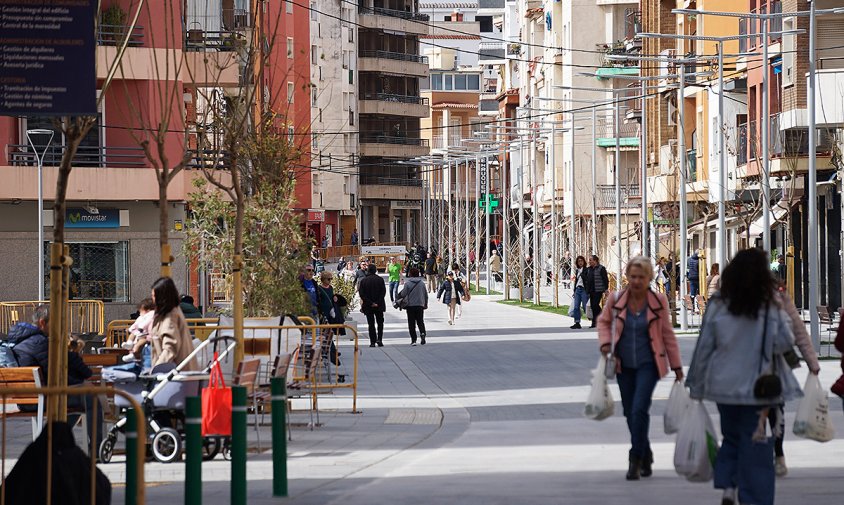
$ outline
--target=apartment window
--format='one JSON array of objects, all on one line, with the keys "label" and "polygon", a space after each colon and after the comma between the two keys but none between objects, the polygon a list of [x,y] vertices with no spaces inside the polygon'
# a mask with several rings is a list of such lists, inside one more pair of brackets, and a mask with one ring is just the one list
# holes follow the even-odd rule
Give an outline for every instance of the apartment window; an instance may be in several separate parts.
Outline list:
[{"label": "apartment window", "polygon": [[354,28],[355,27],[351,26],[349,27],[348,28],[348,41],[350,42],[354,42]]},{"label": "apartment window", "polygon": [[294,42],[292,37],[287,37],[287,57],[292,59],[294,55]]},{"label": "apartment window", "polygon": [[[69,243],[70,255],[73,260],[73,265],[70,277],[70,297],[77,299],[94,299],[106,302],[129,302],[129,241],[115,241],[113,242],[91,242]],[[45,289],[49,290],[49,274],[50,242],[44,242],[45,256]]]},{"label": "apartment window", "polygon": [[[74,157],[74,166],[81,167],[91,167],[104,166],[105,129],[103,127],[103,103],[98,103],[97,117],[94,124],[82,140]],[[22,119],[21,129],[24,133],[27,129],[44,129],[53,131],[53,137],[49,148],[44,157],[44,164],[58,165],[62,155],[62,146],[66,146],[66,140],[61,128],[54,126],[53,120],[57,118],[40,116],[27,116]],[[44,152],[49,135],[33,135],[32,140],[39,153]],[[25,135],[19,143],[27,145],[21,151],[31,152]],[[26,163],[36,164],[35,156],[26,158]],[[97,89],[97,99],[100,98],[101,91]],[[65,121],[62,117],[59,121]]]},{"label": "apartment window", "polygon": [[454,90],[465,90],[466,86],[467,76],[464,74],[456,74],[454,77]]},{"label": "apartment window", "polygon": [[288,82],[287,85],[287,100],[290,105],[294,102],[294,86],[292,82]]},{"label": "apartment window", "polygon": [[[317,149],[319,144],[318,142],[319,134],[317,133],[312,133],[312,147],[313,149]],[[320,157],[321,159],[321,155],[320,153]]]},{"label": "apartment window", "polygon": [[311,87],[311,98],[312,106],[315,107],[318,105],[318,90],[316,86]]},{"label": "apartment window", "polygon": [[355,124],[355,120],[354,111],[352,107],[349,107],[349,124],[350,126],[354,126]]},{"label": "apartment window", "polygon": [[480,75],[475,74],[468,75],[467,90],[480,90]]},{"label": "apartment window", "polygon": [[311,45],[311,61],[312,65],[316,65],[317,62],[319,58],[317,45]]},{"label": "apartment window", "polygon": [[442,74],[432,74],[430,75],[431,85],[431,89],[434,90],[441,90],[443,89],[442,84]]},{"label": "apartment window", "polygon": [[320,181],[319,180],[319,175],[318,173],[314,173],[313,175],[312,173],[312,184],[314,191],[318,191]]},{"label": "apartment window", "polygon": [[344,176],[343,181],[343,190],[344,194],[348,194],[349,192],[349,187],[350,177],[348,176]]},{"label": "apartment window", "polygon": [[[789,35],[783,35],[782,40],[782,70],[781,74],[782,82],[782,86],[786,87],[794,85],[795,73],[795,63],[796,33]],[[787,31],[794,30],[796,26],[796,22],[794,17],[783,18],[783,31]]]},{"label": "apartment window", "polygon": [[444,80],[443,89],[446,90],[452,90],[453,88],[453,74],[444,74]]},{"label": "apartment window", "polygon": [[310,2],[310,19],[316,21],[318,20],[318,16],[317,7],[315,2]]},{"label": "apartment window", "polygon": [[292,13],[293,11],[293,4],[291,0],[282,0],[285,1],[286,7],[286,12],[288,13]]},{"label": "apartment window", "polygon": [[[466,74],[462,73],[454,74],[445,73],[447,74],[432,73],[430,76],[430,90],[459,91],[480,91],[480,74]],[[423,82],[425,87],[429,83]]]},{"label": "apartment window", "polygon": [[289,145],[294,143],[295,134],[295,130],[293,126],[289,126],[287,127],[288,135],[288,141]]},{"label": "apartment window", "polygon": [[479,24],[479,28],[481,33],[489,33],[493,32],[493,21],[492,16],[476,16],[476,20]]}]

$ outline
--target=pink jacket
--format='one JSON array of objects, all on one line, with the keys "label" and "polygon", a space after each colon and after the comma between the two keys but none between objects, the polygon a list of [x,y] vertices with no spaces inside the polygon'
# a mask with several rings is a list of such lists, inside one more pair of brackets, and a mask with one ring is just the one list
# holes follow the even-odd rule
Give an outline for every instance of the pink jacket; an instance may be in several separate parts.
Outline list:
[{"label": "pink jacket", "polygon": [[[661,377],[665,377],[670,370],[682,368],[682,363],[676,337],[674,333],[669,310],[668,300],[664,294],[648,290],[647,309],[648,330],[657,368]],[[617,343],[621,336],[626,319],[628,291],[624,289],[616,300],[617,292],[609,293],[606,304],[599,317],[597,323],[599,339],[599,346],[606,344]],[[612,319],[615,312],[616,316],[615,333],[611,338]],[[619,358],[617,366],[619,372],[622,364]]]}]

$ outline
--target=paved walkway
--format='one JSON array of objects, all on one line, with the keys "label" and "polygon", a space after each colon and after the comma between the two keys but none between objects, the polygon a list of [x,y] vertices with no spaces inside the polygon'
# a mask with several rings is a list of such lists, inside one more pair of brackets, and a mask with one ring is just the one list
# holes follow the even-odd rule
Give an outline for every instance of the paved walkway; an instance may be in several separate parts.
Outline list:
[{"label": "paved walkway", "polygon": [[[581,418],[582,404],[597,357],[596,332],[568,329],[570,318],[498,304],[485,297],[475,296],[453,328],[447,324],[445,305],[432,300],[426,315],[429,345],[410,347],[403,313],[389,309],[383,348],[362,347],[359,406],[361,413],[350,413],[351,400],[342,393],[323,399],[322,426],[312,431],[296,426],[289,448],[289,499],[271,498],[271,454],[249,455],[249,504],[289,503],[298,505],[447,504],[622,504],[691,505],[720,503],[720,494],[708,484],[689,483],[677,476],[672,465],[673,437],[663,435],[661,417],[672,379],[661,380],[655,394],[651,430],[656,462],[654,477],[637,482],[624,481],[629,437],[619,407],[615,416],[599,423]],[[788,433],[785,446],[790,474],[777,482],[778,503],[840,504],[844,493],[844,420],[840,402],[835,398],[833,408],[838,437],[827,445],[801,440]],[[184,464],[149,464],[147,468],[147,504],[183,503]],[[204,504],[228,503],[228,463],[219,459],[204,465]],[[828,385],[838,376],[837,362],[824,362],[821,381]],[[684,360],[689,361],[695,341],[693,336],[679,337]],[[102,465],[114,483],[122,479],[122,464]],[[115,503],[123,503],[122,486],[115,486]],[[796,404],[787,405],[787,423],[792,422]],[[261,443],[268,446],[269,432],[264,428]],[[349,358],[352,349],[344,345],[340,351]],[[295,423],[307,420],[297,413]]]}]

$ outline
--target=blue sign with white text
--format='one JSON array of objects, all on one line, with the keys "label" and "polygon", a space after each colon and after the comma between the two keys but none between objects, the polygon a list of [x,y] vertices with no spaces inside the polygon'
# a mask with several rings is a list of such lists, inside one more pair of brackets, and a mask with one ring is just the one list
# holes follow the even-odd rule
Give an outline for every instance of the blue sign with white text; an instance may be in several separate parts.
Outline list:
[{"label": "blue sign with white text", "polygon": [[96,86],[94,21],[96,4],[94,0],[0,0],[0,116],[27,115],[61,116],[66,115],[96,115]]},{"label": "blue sign with white text", "polygon": [[97,213],[91,213],[82,208],[67,208],[65,218],[65,228],[120,228],[120,222],[119,209],[98,209]]}]

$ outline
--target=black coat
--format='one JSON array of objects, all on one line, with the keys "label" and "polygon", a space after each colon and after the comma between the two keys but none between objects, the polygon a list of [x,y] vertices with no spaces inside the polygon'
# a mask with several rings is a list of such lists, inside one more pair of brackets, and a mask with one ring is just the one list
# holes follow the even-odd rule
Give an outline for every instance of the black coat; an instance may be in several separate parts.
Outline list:
[{"label": "black coat", "polygon": [[[67,505],[87,505],[91,503],[90,494],[90,460],[84,451],[76,445],[71,426],[64,422],[54,421],[51,425],[47,424],[37,439],[26,448],[5,481],[5,496],[7,505],[24,505],[46,503],[46,489],[45,480],[47,460],[47,442],[48,426],[52,426],[52,449],[53,453],[52,484],[52,503],[59,503]],[[111,485],[108,479],[100,469],[95,467],[96,505],[107,505],[111,503]]]},{"label": "black coat", "polygon": [[[31,366],[37,366],[41,368],[42,378],[46,380],[48,373],[48,362],[49,344],[48,339],[37,326],[27,323],[18,323],[9,330],[8,341],[14,345],[13,351],[18,361],[18,365],[22,367]],[[92,372],[77,353],[68,351],[68,385],[76,385],[91,377]]]},{"label": "black coat", "polygon": [[386,311],[386,305],[385,301],[386,291],[386,287],[383,279],[376,274],[368,274],[359,282],[358,291],[361,298],[361,311],[365,314]]},{"label": "black coat", "polygon": [[598,264],[597,266],[587,268],[585,285],[587,293],[593,294],[591,293],[601,294],[608,290],[609,284],[608,275],[606,269],[603,265]]}]

